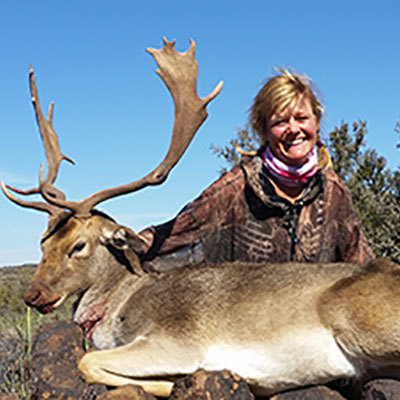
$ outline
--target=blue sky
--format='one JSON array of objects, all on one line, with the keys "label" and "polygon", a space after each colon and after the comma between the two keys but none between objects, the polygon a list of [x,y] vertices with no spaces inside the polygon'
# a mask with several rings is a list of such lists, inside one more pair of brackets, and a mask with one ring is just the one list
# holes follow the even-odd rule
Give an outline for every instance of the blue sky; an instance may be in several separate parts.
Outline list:
[{"label": "blue sky", "polygon": [[[28,72],[30,63],[35,68],[42,106],[46,109],[50,101],[55,100],[54,126],[59,135],[63,151],[77,162],[75,166],[62,165],[57,184],[72,200],[80,199],[100,189],[138,179],[152,169],[164,155],[168,146],[173,115],[172,100],[155,72],[155,63],[145,51],[146,47],[160,47],[162,36],[177,40],[177,49],[187,50],[190,37],[196,41],[199,66],[199,94],[205,96],[221,79],[225,82],[222,93],[209,107],[210,116],[165,185],[106,202],[99,207],[136,231],[152,223],[159,223],[173,217],[183,205],[194,198],[217,177],[221,162],[209,150],[210,144],[223,145],[247,122],[247,111],[262,82],[272,74],[275,67],[289,66],[309,75],[320,89],[327,110],[322,124],[325,134],[343,121],[351,123],[359,119],[368,121],[368,145],[387,158],[392,170],[398,165],[400,152],[395,146],[399,139],[393,129],[400,116],[400,50],[400,3],[396,1],[266,1],[203,0],[137,1],[117,0],[15,1],[0,4],[0,135],[0,180],[24,188],[36,185],[43,152],[29,99]],[[40,259],[39,240],[47,224],[46,214],[17,207],[0,195],[0,266],[36,262]]]}]

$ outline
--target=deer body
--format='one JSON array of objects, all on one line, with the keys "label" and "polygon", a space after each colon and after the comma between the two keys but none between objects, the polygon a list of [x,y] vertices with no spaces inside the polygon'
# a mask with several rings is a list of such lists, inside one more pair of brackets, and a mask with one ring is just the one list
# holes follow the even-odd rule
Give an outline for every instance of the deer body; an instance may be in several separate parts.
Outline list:
[{"label": "deer body", "polygon": [[[135,382],[154,395],[169,396],[175,377],[201,368],[213,370],[229,369],[246,379],[255,392],[266,395],[293,387],[321,383],[344,377],[358,377],[375,369],[379,372],[388,367],[398,368],[400,360],[400,267],[388,261],[376,260],[367,265],[345,264],[326,264],[320,265],[292,263],[263,265],[238,263],[180,268],[157,274],[142,271],[137,254],[141,252],[146,240],[126,227],[119,225],[93,208],[100,202],[162,182],[180,158],[207,115],[206,106],[221,90],[221,83],[203,100],[196,93],[197,64],[194,58],[194,42],[186,53],[177,53],[173,43],[165,41],[162,50],[149,50],[159,66],[158,72],[172,94],[175,106],[175,120],[170,148],[165,158],[155,170],[140,180],[97,192],[78,202],[68,201],[63,193],[53,186],[62,160],[73,161],[61,153],[57,136],[52,125],[52,104],[46,120],[41,109],[32,68],[30,74],[30,85],[35,113],[46,154],[48,169],[46,179],[41,171],[39,187],[28,190],[20,190],[2,183],[2,190],[9,199],[18,205],[46,212],[50,215],[48,228],[41,241],[43,257],[25,294],[26,303],[44,313],[52,311],[73,295],[79,295],[73,320],[82,327],[86,335],[98,350],[83,355],[79,367],[87,381],[114,386]],[[10,192],[21,195],[40,194],[45,202],[25,201]]]},{"label": "deer body", "polygon": [[[80,360],[80,368],[87,380],[117,386],[128,383],[139,384],[156,395],[167,396],[171,391],[174,377],[193,372],[201,368],[211,370],[229,369],[246,379],[255,393],[265,395],[294,387],[325,382],[344,377],[359,377],[370,369],[398,365],[400,358],[400,294],[397,288],[400,283],[400,267],[388,261],[377,260],[365,265],[343,263],[327,264],[268,264],[230,263],[213,266],[194,266],[175,269],[162,273],[133,274],[120,260],[129,249],[132,231],[100,216],[94,216],[84,221],[69,218],[61,233],[56,232],[43,243],[44,257],[24,297],[30,305],[39,308],[72,294],[55,290],[50,281],[54,273],[47,262],[46,250],[60,245],[60,234],[73,240],[64,242],[65,249],[58,252],[60,258],[55,261],[54,270],[60,265],[69,272],[64,275],[57,270],[59,288],[73,288],[73,293],[81,294],[73,319],[79,324],[99,351],[89,352]],[[71,256],[66,250],[84,242],[90,236],[91,242]],[[153,377],[166,379],[149,381]]]},{"label": "deer body", "polygon": [[[116,336],[116,345],[123,345],[117,353],[113,350],[90,353],[82,359],[80,367],[90,379],[116,385],[127,383],[130,378],[187,374],[201,368],[212,370],[230,369],[245,378],[256,393],[265,395],[293,387],[325,382],[344,377],[359,377],[372,367],[396,365],[399,361],[400,329],[398,322],[400,307],[400,296],[396,291],[399,269],[396,265],[380,260],[365,266],[338,264],[316,265],[294,264],[273,264],[269,265],[231,264],[174,270],[151,279],[143,278],[146,282],[126,295],[126,301],[114,315],[111,323]],[[373,292],[372,298],[365,299],[364,293]],[[160,396],[169,392],[159,392]]]}]

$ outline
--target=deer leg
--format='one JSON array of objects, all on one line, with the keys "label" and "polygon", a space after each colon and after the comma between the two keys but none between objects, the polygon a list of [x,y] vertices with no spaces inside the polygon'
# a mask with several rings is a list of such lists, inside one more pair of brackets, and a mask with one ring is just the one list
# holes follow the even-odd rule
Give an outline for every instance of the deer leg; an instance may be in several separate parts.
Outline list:
[{"label": "deer leg", "polygon": [[349,355],[364,361],[368,364],[376,362],[380,369],[386,366],[399,366],[400,342],[400,327],[399,322],[400,298],[398,288],[398,282],[395,274],[398,274],[398,267],[391,264],[385,265],[382,260],[376,260],[378,272],[362,275],[358,279],[350,278],[338,282],[329,289],[321,298],[320,305],[321,320],[334,334],[335,339],[343,350]]},{"label": "deer leg", "polygon": [[127,384],[139,385],[147,392],[157,396],[168,397],[171,393],[174,382],[167,380],[159,380],[151,377],[180,375],[190,373],[198,369],[199,363],[193,360],[199,359],[191,349],[183,348],[184,345],[173,340],[159,340],[140,337],[130,344],[113,349],[88,352],[82,358],[79,363],[79,369],[88,383],[98,383],[110,386],[121,386]]}]

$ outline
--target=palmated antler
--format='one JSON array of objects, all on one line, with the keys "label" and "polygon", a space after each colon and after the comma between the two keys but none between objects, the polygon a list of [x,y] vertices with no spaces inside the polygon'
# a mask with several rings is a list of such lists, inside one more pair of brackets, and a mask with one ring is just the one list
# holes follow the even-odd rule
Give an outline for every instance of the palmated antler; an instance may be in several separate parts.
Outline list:
[{"label": "palmated antler", "polygon": [[[217,96],[223,87],[221,81],[206,98],[200,98],[197,93],[197,79],[198,67],[195,58],[195,44],[192,39],[189,49],[181,54],[175,50],[175,41],[169,42],[163,37],[164,46],[160,49],[146,49],[155,60],[159,68],[157,72],[166,85],[173,98],[175,109],[175,118],[170,146],[167,154],[159,166],[143,178],[127,184],[99,191],[78,202],[67,201],[64,195],[53,186],[62,159],[71,160],[60,152],[57,136],[51,125],[53,104],[49,109],[49,116],[47,122],[43,117],[38,100],[33,102],[38,123],[42,138],[45,145],[49,171],[45,181],[41,172],[39,191],[49,204],[62,209],[68,209],[72,211],[79,217],[88,217],[92,209],[100,203],[111,198],[134,192],[150,185],[156,185],[162,183],[179,160],[188,146],[197,131],[208,115],[206,109],[207,104]],[[33,98],[37,98],[36,86],[31,78],[31,89]],[[3,190],[10,199],[16,202],[15,197],[5,191],[5,185],[3,184]],[[10,189],[22,194],[29,194],[8,186]],[[38,189],[34,189],[36,194]]]},{"label": "palmated antler", "polygon": [[199,128],[207,116],[206,106],[212,99],[216,97],[222,88],[222,81],[206,98],[202,99],[197,95],[197,63],[195,59],[195,44],[192,40],[190,47],[185,53],[178,53],[175,48],[175,41],[169,42],[164,38],[164,45],[162,49],[146,49],[154,58],[159,68],[157,72],[167,86],[173,98],[175,109],[175,119],[170,147],[166,156],[159,166],[143,178],[127,184],[103,190],[93,194],[80,202],[74,202],[49,197],[45,191],[46,200],[51,203],[72,210],[80,217],[89,216],[90,210],[100,203],[108,199],[125,194],[131,193],[150,185],[156,185],[162,183],[167,177],[170,171],[179,160]]},{"label": "palmated antler", "polygon": [[38,187],[24,190],[16,188],[1,182],[1,187],[6,196],[12,201],[21,206],[35,209],[47,212],[52,215],[56,215],[62,210],[57,206],[46,202],[30,201],[25,201],[13,195],[9,190],[22,195],[42,194],[43,187],[46,187],[46,191],[48,195],[54,198],[65,199],[64,193],[54,187],[54,183],[56,179],[60,165],[62,160],[66,160],[74,164],[73,160],[65,155],[61,152],[57,135],[53,127],[52,122],[54,106],[53,102],[49,105],[47,121],[44,116],[40,106],[37,87],[32,66],[30,66],[29,79],[32,105],[33,104],[41,138],[44,146],[47,163],[47,175],[45,181],[43,178],[43,165],[41,166],[40,175],[40,180],[41,184]]}]

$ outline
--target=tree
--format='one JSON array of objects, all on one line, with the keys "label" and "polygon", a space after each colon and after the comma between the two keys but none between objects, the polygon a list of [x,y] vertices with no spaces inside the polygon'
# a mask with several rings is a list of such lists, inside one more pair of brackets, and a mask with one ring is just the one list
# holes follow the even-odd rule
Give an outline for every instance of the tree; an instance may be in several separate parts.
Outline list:
[{"label": "tree", "polygon": [[232,139],[229,142],[226,146],[222,147],[211,144],[210,147],[211,151],[218,157],[223,159],[229,167],[223,167],[219,170],[221,174],[226,172],[228,168],[239,164],[240,160],[240,155],[236,149],[235,145],[239,146],[241,150],[248,151],[252,151],[257,149],[260,145],[258,137],[254,132],[250,130],[248,126],[243,127],[245,128],[239,128],[236,132],[236,136]]},{"label": "tree", "polygon": [[[359,215],[365,234],[376,256],[388,258],[400,264],[400,164],[395,172],[388,169],[386,159],[378,154],[376,150],[366,147],[367,124],[363,121],[353,122],[351,129],[347,123],[342,124],[329,133],[326,144],[331,155],[335,171],[348,187]],[[229,167],[239,163],[240,157],[233,144],[237,143],[243,150],[248,151],[256,149],[259,145],[255,135],[250,133],[247,126],[238,130],[235,138],[230,141],[227,146],[221,147],[212,145],[211,149],[218,157],[223,158]],[[396,125],[395,132],[400,134],[400,121]],[[220,172],[225,172],[227,168],[223,168]],[[400,143],[396,146],[400,148]]]},{"label": "tree", "polygon": [[[398,121],[395,126],[394,131],[398,134],[400,134],[400,121]],[[398,148],[400,148],[400,141],[397,145]]]},{"label": "tree", "polygon": [[365,122],[356,122],[352,124],[351,135],[349,125],[344,123],[339,127],[335,128],[329,135],[328,147],[331,154],[335,171],[348,187],[359,215],[364,231],[373,250],[377,256],[389,258],[400,264],[400,170],[392,171],[388,168],[386,159],[378,154],[376,150],[369,148],[365,149],[365,139],[367,131]]}]

